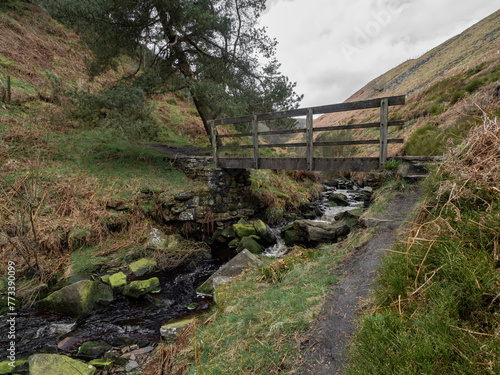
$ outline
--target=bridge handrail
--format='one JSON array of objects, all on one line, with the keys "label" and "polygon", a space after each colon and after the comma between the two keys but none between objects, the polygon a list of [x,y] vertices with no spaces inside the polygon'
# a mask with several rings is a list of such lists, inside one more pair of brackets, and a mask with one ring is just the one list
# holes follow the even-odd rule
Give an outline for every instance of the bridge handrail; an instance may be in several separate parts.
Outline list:
[{"label": "bridge handrail", "polygon": [[[402,95],[352,102],[333,104],[328,105],[269,113],[214,120],[210,121],[213,152],[216,165],[218,165],[218,149],[217,140],[224,137],[233,137],[252,136],[252,146],[235,146],[241,148],[253,148],[253,165],[255,169],[259,169],[259,135],[270,134],[281,134],[306,133],[306,143],[292,144],[263,145],[260,147],[284,147],[301,146],[307,148],[307,170],[314,170],[313,148],[315,144],[319,146],[349,144],[380,144],[379,168],[383,168],[387,159],[387,143],[402,143],[403,139],[388,139],[388,126],[401,126],[401,121],[388,122],[388,106],[404,105],[406,97]],[[374,123],[334,126],[313,129],[313,115],[366,109],[381,108],[380,122]],[[314,142],[313,131],[327,131],[348,129],[380,127],[380,138],[376,140],[353,141],[347,142]],[[306,129],[288,129],[258,132],[258,121],[273,120],[285,118],[304,116],[306,116]],[[218,136],[216,128],[220,125],[239,124],[237,123],[252,122],[252,132]],[[234,148],[231,146],[222,146],[221,149]]]},{"label": "bridge handrail", "polygon": [[386,99],[388,100],[388,106],[401,105],[405,105],[405,95],[400,96],[395,96],[351,102],[341,103],[291,110],[277,111],[277,112],[243,116],[231,118],[219,119],[214,120],[213,124],[216,126],[221,125],[235,124],[247,122],[251,122],[256,115],[258,121],[273,120],[294,117],[307,116],[309,110],[312,110],[312,114],[323,114],[356,110],[375,108],[381,107],[381,100]]}]

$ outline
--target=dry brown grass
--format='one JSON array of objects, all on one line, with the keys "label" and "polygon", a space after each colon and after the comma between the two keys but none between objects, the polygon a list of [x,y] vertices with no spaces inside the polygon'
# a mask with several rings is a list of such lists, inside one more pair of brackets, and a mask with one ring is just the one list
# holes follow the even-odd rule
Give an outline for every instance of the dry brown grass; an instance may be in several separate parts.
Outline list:
[{"label": "dry brown grass", "polygon": [[191,346],[191,339],[195,331],[195,325],[189,325],[171,344],[162,343],[159,345],[154,353],[147,362],[143,371],[143,375],[180,375],[184,374],[191,364],[191,362],[183,362],[179,361],[180,355],[182,353],[184,358],[195,360],[193,350]]},{"label": "dry brown grass", "polygon": [[157,261],[159,269],[173,269],[185,262],[185,261],[203,253],[210,253],[211,251],[210,247],[205,242],[194,242],[186,240],[177,243],[176,245],[164,250],[155,250],[152,257]]},{"label": "dry brown grass", "polygon": [[[493,117],[484,112],[483,115],[483,124],[472,129],[467,139],[458,147],[448,153],[446,163],[441,167],[442,172],[451,177],[456,183],[465,185],[469,180],[479,186],[494,193],[500,193],[498,186],[500,179],[500,123],[497,117]],[[442,191],[450,191],[450,187],[445,184],[441,187]]]}]

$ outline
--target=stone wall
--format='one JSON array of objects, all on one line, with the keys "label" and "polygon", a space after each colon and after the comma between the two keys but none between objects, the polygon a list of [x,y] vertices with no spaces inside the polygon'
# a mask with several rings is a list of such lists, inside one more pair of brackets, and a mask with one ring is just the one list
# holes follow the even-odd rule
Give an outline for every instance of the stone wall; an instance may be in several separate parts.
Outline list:
[{"label": "stone wall", "polygon": [[178,157],[171,161],[176,168],[184,172],[192,179],[207,181],[203,189],[193,190],[186,187],[185,191],[174,196],[175,199],[162,203],[162,214],[165,224],[185,223],[189,222],[195,225],[192,231],[203,229],[202,226],[210,226],[214,229],[221,229],[229,224],[242,218],[247,218],[253,216],[255,211],[250,202],[246,198],[250,184],[250,172],[246,170],[226,170],[214,167],[212,157]]}]

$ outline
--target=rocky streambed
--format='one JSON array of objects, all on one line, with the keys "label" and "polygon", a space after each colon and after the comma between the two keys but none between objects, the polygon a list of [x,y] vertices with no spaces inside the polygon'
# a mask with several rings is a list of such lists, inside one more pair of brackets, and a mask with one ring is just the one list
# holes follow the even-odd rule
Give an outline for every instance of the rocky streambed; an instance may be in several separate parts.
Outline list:
[{"label": "rocky streambed", "polygon": [[[282,256],[293,245],[315,246],[320,243],[338,241],[345,237],[357,222],[362,212],[361,207],[368,204],[372,192],[370,188],[362,188],[352,182],[336,180],[325,183],[321,198],[307,207],[302,213],[287,216],[287,220],[275,228],[271,228],[260,220],[240,220],[217,233],[213,240],[213,247],[223,251],[213,251],[213,256],[200,256],[171,271],[156,271],[156,265],[144,259],[123,269],[110,270],[106,275],[87,275],[38,302],[34,307],[17,309],[15,351],[17,363],[15,369],[9,361],[0,363],[0,374],[27,373],[28,357],[30,358],[31,373],[51,373],[44,363],[53,366],[64,366],[60,361],[68,361],[69,357],[86,362],[92,367],[87,368],[89,375],[98,369],[110,369],[116,373],[138,372],[159,341],[176,334],[177,324],[207,310],[213,302],[211,295],[219,283],[226,282],[249,266],[260,263],[259,256]],[[0,322],[0,346],[8,348],[10,341],[8,337],[9,325],[6,315]],[[227,264],[228,254],[235,257]]]}]

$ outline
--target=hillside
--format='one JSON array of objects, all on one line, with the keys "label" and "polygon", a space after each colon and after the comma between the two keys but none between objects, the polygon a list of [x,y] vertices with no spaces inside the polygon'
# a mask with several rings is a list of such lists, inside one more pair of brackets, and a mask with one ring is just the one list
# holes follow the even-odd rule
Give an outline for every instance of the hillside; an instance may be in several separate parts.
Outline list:
[{"label": "hillside", "polygon": [[[496,83],[500,78],[500,10],[480,22],[416,59],[406,61],[370,82],[346,100],[353,101],[395,95],[406,95],[406,104],[401,107],[390,107],[389,112],[390,118],[407,120],[403,129],[391,129],[390,137],[406,139],[407,145],[389,145],[389,155],[441,155],[445,150],[449,142],[456,145],[465,135],[474,122],[473,117],[482,113],[474,103],[478,104],[482,110],[496,112],[498,108],[494,94]],[[378,111],[359,111],[355,113],[325,114],[314,122],[317,127],[374,121],[378,120]],[[424,148],[412,147],[415,137],[427,136],[432,146]],[[376,155],[376,147],[366,147],[359,150],[367,155]],[[353,131],[353,139],[362,138],[366,134],[362,131]]]},{"label": "hillside", "polygon": [[429,87],[445,78],[460,74],[478,66],[486,61],[499,61],[500,55],[500,9],[463,32],[429,51],[419,58],[406,61],[370,82],[351,96],[347,101],[362,100],[381,96],[406,95],[410,97],[414,93]]}]

